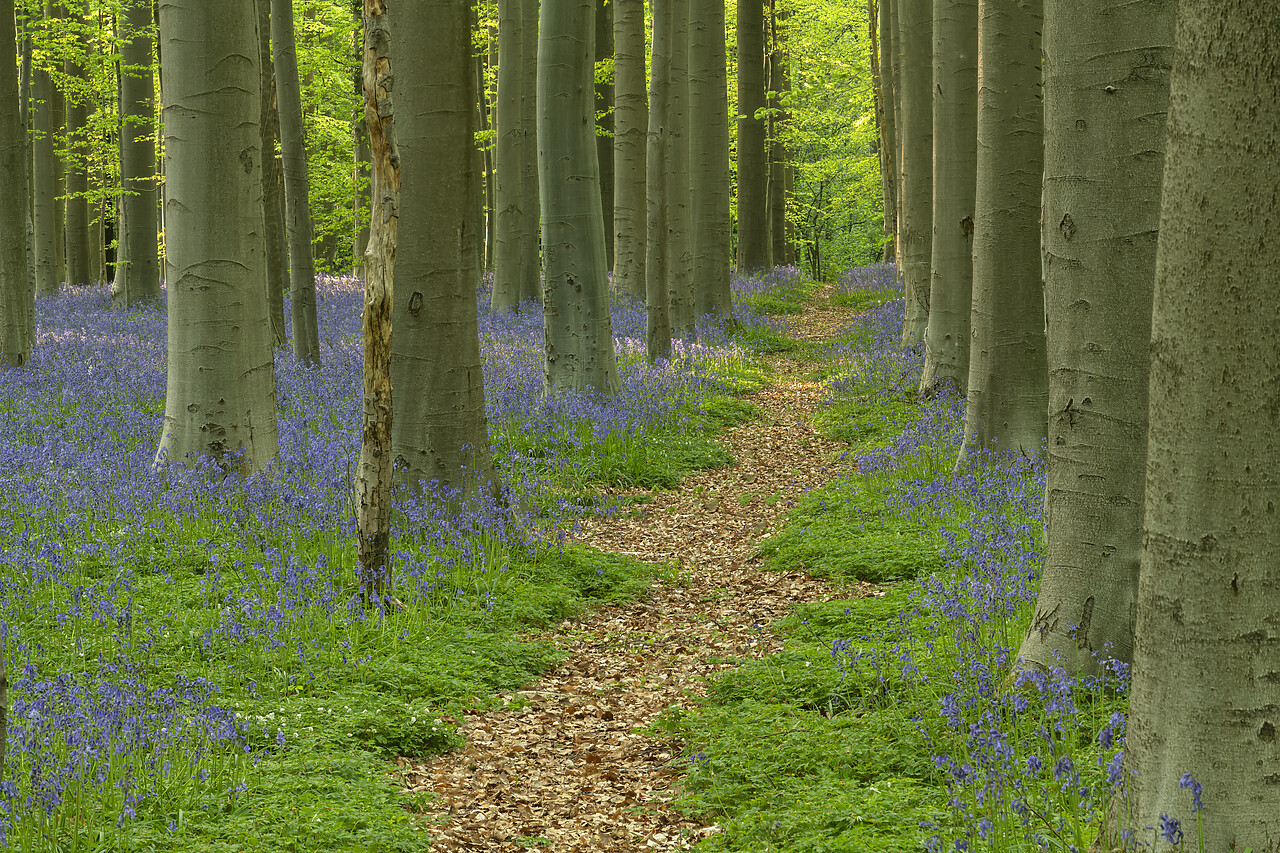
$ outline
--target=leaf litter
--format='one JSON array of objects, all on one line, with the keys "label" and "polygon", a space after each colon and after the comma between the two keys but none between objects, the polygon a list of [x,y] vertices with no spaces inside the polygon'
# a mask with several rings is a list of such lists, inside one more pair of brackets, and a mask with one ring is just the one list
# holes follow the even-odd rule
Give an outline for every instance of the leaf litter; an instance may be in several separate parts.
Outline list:
[{"label": "leaf litter", "polygon": [[[733,467],[688,475],[677,490],[648,492],[652,500],[626,516],[584,519],[575,538],[586,545],[668,567],[641,600],[608,605],[529,638],[552,642],[567,657],[533,685],[501,697],[505,708],[466,712],[458,722],[466,747],[427,759],[398,758],[404,789],[435,795],[423,816],[432,826],[434,851],[515,851],[540,848],[558,851],[685,851],[718,828],[685,817],[672,806],[688,764],[673,739],[645,733],[665,711],[690,708],[706,691],[705,680],[748,659],[762,657],[784,648],[769,626],[802,603],[879,594],[869,583],[838,587],[800,572],[766,572],[759,567],[758,548],[802,493],[834,478],[844,443],[823,438],[811,426],[827,392],[822,384],[805,378],[806,363],[784,355],[771,359],[778,381],[751,397],[763,416],[725,431],[719,438],[737,461]],[[821,293],[820,303],[793,319],[793,336],[814,341],[829,340],[854,312],[831,306]]]}]

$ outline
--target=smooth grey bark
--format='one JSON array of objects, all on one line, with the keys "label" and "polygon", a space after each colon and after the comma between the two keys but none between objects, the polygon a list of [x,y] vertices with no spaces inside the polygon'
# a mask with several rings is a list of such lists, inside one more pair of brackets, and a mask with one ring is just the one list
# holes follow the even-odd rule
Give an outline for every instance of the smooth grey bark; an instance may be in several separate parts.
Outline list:
[{"label": "smooth grey bark", "polygon": [[536,93],[538,10],[537,0],[498,0],[499,18],[499,58],[496,124],[495,232],[493,309],[510,309],[541,296],[538,236],[539,226],[539,190],[537,180],[537,104]]},{"label": "smooth grey bark", "polygon": [[620,387],[613,345],[594,128],[594,0],[542,0],[537,68],[538,152],[545,275],[543,309],[546,338],[545,383],[548,394],[571,390],[616,393]]},{"label": "smooth grey bark", "polygon": [[725,24],[725,6],[722,0],[690,0],[689,57],[689,112],[699,119],[692,124],[689,142],[691,163],[692,261],[697,313],[732,317],[731,269],[733,261],[732,252],[731,192]]},{"label": "smooth grey bark", "polygon": [[981,0],[979,11],[979,106],[970,362],[964,436],[959,464],[975,449],[1041,455],[1046,438],[1048,394],[1040,229],[1043,164],[1043,109],[1040,95],[1042,0]]},{"label": "smooth grey bark", "polygon": [[978,0],[934,0],[933,193],[929,311],[925,339],[925,361],[918,393],[927,397],[947,389],[964,394],[968,380],[977,145],[978,81]]},{"label": "smooth grey bark", "polygon": [[893,63],[894,42],[891,11],[891,6],[897,0],[879,0],[877,14],[878,51],[874,54],[878,59],[877,89],[881,115],[880,128],[880,157],[884,211],[884,235],[888,242],[884,249],[883,257],[886,262],[895,262],[897,254],[897,203],[898,187],[896,174],[897,164],[897,133],[896,104],[893,90],[897,84],[893,74]]},{"label": "smooth grey bark", "polygon": [[[66,267],[66,206],[65,197],[66,175],[65,153],[66,97],[56,81],[51,78],[51,127],[53,136],[54,206],[54,261],[56,268],[55,279],[60,285],[67,282]],[[46,16],[55,30],[61,27],[57,22],[66,18],[66,6],[60,2],[52,4],[50,14]]]},{"label": "smooth grey bark", "polygon": [[29,297],[26,235],[28,190],[27,185],[25,126],[19,94],[14,5],[10,2],[0,6],[0,366],[19,367],[26,363],[31,355],[33,332]]},{"label": "smooth grey bark", "polygon": [[669,197],[670,184],[666,176],[666,165],[670,143],[669,134],[671,67],[675,0],[652,0],[653,19],[649,106],[648,110],[647,175],[646,197],[647,201],[646,306],[647,310],[646,351],[650,361],[670,358],[672,336],[668,240]]},{"label": "smooth grey bark", "polygon": [[690,138],[694,122],[689,110],[689,0],[673,0],[671,41],[668,116],[668,145],[664,175],[668,184],[666,192],[667,225],[668,231],[666,240],[668,287],[671,302],[670,321],[673,337],[691,341],[695,335],[696,300],[692,266],[692,228],[690,156]]},{"label": "smooth grey bark", "polygon": [[1060,665],[1075,673],[1096,674],[1105,658],[1131,663],[1146,469],[1150,320],[1164,160],[1164,141],[1176,0],[1072,0],[1047,0],[1044,19],[1046,305],[1049,406],[1046,555],[1034,620],[1018,651],[1026,664],[1044,669]]},{"label": "smooth grey bark", "polygon": [[756,116],[765,106],[765,29],[763,0],[737,0],[738,105],[737,109],[738,241],[737,265],[740,272],[747,273],[763,270],[769,265],[766,134],[765,119]]},{"label": "smooth grey bark", "polygon": [[[34,104],[32,152],[33,242],[33,259],[35,275],[35,288],[38,295],[56,294],[60,286],[61,265],[58,260],[56,197],[58,193],[55,166],[53,110],[54,89],[48,69],[36,63],[32,72],[32,94]],[[44,10],[47,18],[52,15],[51,5],[46,2]]]},{"label": "smooth grey bark", "polygon": [[88,131],[89,102],[84,90],[88,88],[85,79],[84,56],[88,45],[79,26],[79,16],[73,12],[68,18],[78,34],[71,56],[64,60],[64,73],[68,80],[80,80],[80,84],[72,87],[66,97],[65,241],[66,261],[66,279],[69,284],[83,285],[91,282],[89,242],[88,170],[89,147],[86,138]]},{"label": "smooth grey bark", "polygon": [[166,168],[166,278],[168,282],[168,380],[163,432],[156,463],[190,461],[196,457],[211,457],[219,466],[247,473],[261,470],[278,454],[272,348],[266,301],[261,166],[259,50],[256,11],[253,0],[238,0],[232,3],[181,5],[172,1],[160,6],[161,69]]},{"label": "smooth grey bark", "polygon": [[121,118],[120,143],[122,196],[120,206],[121,220],[117,225],[117,254],[113,292],[116,299],[128,305],[159,297],[161,292],[161,272],[159,260],[158,170],[154,130],[156,115],[152,58],[155,27],[150,0],[132,0],[124,8],[119,85]]},{"label": "smooth grey bark", "polygon": [[306,146],[293,21],[293,0],[271,0],[271,24],[273,57],[280,125],[280,138],[284,177],[289,264],[292,346],[294,356],[306,364],[318,364],[320,360],[318,326],[316,312],[315,275],[313,252],[313,229],[309,206],[309,183]]},{"label": "smooth grey bark", "polygon": [[471,40],[472,0],[425,0],[412,6],[391,7],[390,16],[396,43],[420,46],[415,60],[398,64],[396,131],[401,175],[391,347],[391,384],[396,398],[391,440],[398,476],[413,489],[438,488],[446,495],[493,494],[495,482],[488,437],[475,296],[480,279],[476,246],[482,235],[474,217],[475,198],[480,195],[480,178],[475,159],[476,79]]},{"label": "smooth grey bark", "polygon": [[789,78],[784,47],[783,30],[787,16],[785,10],[778,11],[775,0],[769,0],[769,45],[767,69],[767,90],[770,94],[767,100],[768,111],[767,128],[769,169],[766,193],[770,235],[769,266],[785,265],[791,263],[791,255],[787,232],[787,207],[786,176],[790,152],[781,138],[787,115],[783,101],[789,88]]},{"label": "smooth grey bark", "polygon": [[608,269],[612,270],[615,262],[614,231],[613,221],[615,200],[614,125],[614,86],[612,68],[614,57],[614,18],[615,8],[612,0],[597,0],[595,61],[599,70],[603,67],[610,69],[606,78],[597,80],[595,92],[596,98],[595,105],[597,120],[597,155],[600,172],[600,184],[606,241],[606,260]]},{"label": "smooth grey bark", "polygon": [[932,27],[933,0],[896,0],[893,5],[899,21],[895,41],[900,57],[896,78],[900,89],[899,125],[901,136],[901,212],[899,221],[901,272],[904,281],[905,315],[903,330],[903,346],[912,346],[923,342],[930,310],[933,176],[932,55],[933,44]]},{"label": "smooth grey bark", "polygon": [[[1280,83],[1280,6],[1249,0],[1182,0],[1178,5],[1151,330],[1149,448],[1129,729],[1125,746],[1133,827],[1158,826],[1161,814],[1180,817],[1191,846],[1197,846],[1196,820],[1202,818],[1203,850],[1275,850],[1280,803],[1277,674],[1280,664],[1280,392],[1274,379],[1280,370],[1280,245],[1275,226],[1280,219],[1280,103],[1275,96]],[[1190,794],[1178,786],[1186,772],[1203,786],[1204,814],[1193,814]]]},{"label": "smooth grey bark", "polygon": [[613,0],[615,29],[614,148],[615,189],[613,222],[614,264],[614,283],[618,292],[636,300],[646,298],[645,258],[647,238],[646,185],[646,137],[648,130],[648,96],[646,84],[645,27],[645,0]]},{"label": "smooth grey bark", "polygon": [[895,119],[893,136],[891,140],[894,165],[893,179],[896,187],[894,217],[895,223],[894,258],[897,276],[904,284],[905,295],[905,277],[903,273],[905,254],[903,248],[904,206],[905,184],[903,162],[904,158],[902,82],[901,77],[901,39],[899,27],[899,6],[903,0],[887,0],[889,12],[888,28],[891,35],[891,46],[889,72],[892,79],[891,104]]},{"label": "smooth grey bark", "polygon": [[262,173],[264,220],[263,236],[266,261],[266,287],[273,344],[281,347],[288,341],[284,312],[284,300],[290,278],[289,259],[285,235],[284,182],[280,160],[276,153],[278,129],[274,67],[271,48],[271,0],[255,0],[259,26],[259,47],[261,88],[260,133],[264,155],[262,159]]}]

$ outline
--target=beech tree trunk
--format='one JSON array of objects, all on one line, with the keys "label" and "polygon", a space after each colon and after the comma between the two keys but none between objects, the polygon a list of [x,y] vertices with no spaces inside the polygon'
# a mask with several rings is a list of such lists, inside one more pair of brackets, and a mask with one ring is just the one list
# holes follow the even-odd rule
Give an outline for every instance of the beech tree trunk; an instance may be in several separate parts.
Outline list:
[{"label": "beech tree trunk", "polygon": [[878,33],[878,44],[873,45],[873,56],[877,57],[877,88],[880,113],[880,157],[884,213],[884,235],[888,241],[884,247],[883,258],[885,262],[895,262],[897,254],[897,145],[897,126],[894,90],[898,84],[893,75],[895,45],[890,6],[898,0],[879,0],[876,20],[873,25]]},{"label": "beech tree trunk", "polygon": [[973,243],[976,178],[978,91],[978,0],[934,0],[933,201],[931,252],[931,277],[925,358],[919,393],[926,397],[947,389],[964,394],[968,386]]},{"label": "beech tree trunk", "polygon": [[755,117],[765,106],[765,29],[763,0],[737,0],[738,97],[737,140],[738,170],[738,267],[740,272],[748,273],[763,270],[768,266],[770,245],[768,232],[766,130],[765,119]]},{"label": "beech tree trunk", "polygon": [[[1275,226],[1280,220],[1280,104],[1274,95],[1280,82],[1280,8],[1253,0],[1182,0],[1178,5],[1151,332],[1149,452],[1129,730],[1125,745],[1134,829],[1159,825],[1161,814],[1179,817],[1191,847],[1196,845],[1196,817],[1202,818],[1204,851],[1274,850],[1280,805],[1277,676],[1280,658],[1280,399],[1274,379],[1280,372],[1280,245]],[[1188,772],[1203,788],[1204,814],[1194,814],[1191,795],[1178,784]]]},{"label": "beech tree trunk", "polygon": [[284,224],[283,176],[280,162],[275,153],[278,127],[271,41],[271,0],[255,0],[257,6],[259,33],[260,78],[261,82],[260,135],[262,142],[262,173],[264,220],[263,235],[266,259],[266,283],[269,318],[274,346],[282,346],[288,341],[284,313],[284,300],[290,276]]},{"label": "beech tree trunk", "polygon": [[646,347],[649,360],[670,359],[672,335],[668,240],[669,234],[669,191],[671,186],[666,177],[666,164],[670,145],[669,132],[671,69],[671,54],[673,47],[674,13],[675,0],[653,0],[653,18],[647,158],[647,231],[648,237],[646,267],[647,283],[646,303],[647,313]]},{"label": "beech tree trunk", "polygon": [[121,116],[120,147],[122,194],[116,226],[117,245],[112,292],[114,300],[127,306],[159,297],[161,292],[161,273],[159,259],[158,169],[152,125],[156,114],[152,65],[154,27],[151,0],[136,0],[126,5],[124,12],[119,83]]},{"label": "beech tree trunk", "polygon": [[782,140],[782,133],[787,117],[783,100],[789,88],[789,75],[786,62],[782,29],[787,18],[786,12],[776,9],[776,0],[770,0],[769,14],[768,93],[767,105],[770,111],[767,126],[769,161],[769,174],[767,190],[770,241],[769,260],[770,266],[791,264],[787,227],[786,207],[787,203],[786,180],[789,153],[786,145]]},{"label": "beech tree trunk", "polygon": [[495,485],[487,427],[477,324],[476,292],[481,276],[476,248],[483,234],[475,221],[474,200],[481,195],[475,152],[476,78],[471,39],[472,0],[423,0],[410,6],[392,7],[390,14],[397,43],[420,45],[422,61],[402,63],[396,78],[399,89],[397,135],[401,178],[395,268],[391,379],[396,398],[391,440],[398,475],[413,489],[438,488],[445,495],[469,496],[494,492]]},{"label": "beech tree trunk", "polygon": [[594,0],[543,0],[539,31],[537,90],[538,120],[537,126],[545,276],[543,310],[546,338],[545,381],[548,394],[571,390],[616,394],[619,382],[613,345],[594,127]]},{"label": "beech tree trunk", "polygon": [[[49,71],[39,64],[34,64],[32,75],[32,97],[35,102],[32,139],[33,254],[36,294],[49,295],[57,292],[61,284],[57,237],[58,219],[55,209],[58,191],[55,167],[53,109],[54,90]],[[52,5],[46,1],[44,8],[45,18],[52,17]]]},{"label": "beech tree trunk", "polygon": [[[1150,320],[1159,219],[1176,0],[1062,2],[1047,0],[1044,20],[1046,309],[1048,318],[1049,408],[1046,556],[1033,623],[1018,651],[1025,664],[1045,669],[1060,665],[1077,674],[1097,674],[1106,658],[1131,664],[1146,470]],[[1098,81],[1127,81],[1121,90],[1109,93]]]},{"label": "beech tree trunk", "polygon": [[[14,5],[11,1],[0,6],[0,366],[21,367],[31,356],[33,332],[28,288],[26,232],[28,199],[25,136],[25,123],[19,94]],[[0,682],[4,677],[4,658],[0,652]],[[0,713],[4,713],[5,703],[0,699]]]},{"label": "beech tree trunk", "polygon": [[668,286],[671,304],[670,321],[673,337],[691,341],[695,334],[696,304],[692,264],[692,229],[690,157],[690,137],[693,121],[688,108],[689,94],[689,0],[672,0],[672,17],[670,73],[668,93],[668,143],[664,175],[667,182],[666,201],[668,234],[666,238]]},{"label": "beech tree trunk", "polygon": [[494,309],[508,309],[541,297],[538,234],[539,201],[537,180],[536,75],[538,0],[498,0],[499,18],[499,62],[496,118],[495,247],[494,258],[495,272],[492,302]]},{"label": "beech tree trunk", "polygon": [[648,97],[646,84],[645,27],[644,0],[613,0],[615,41],[614,140],[615,189],[613,226],[614,258],[614,283],[618,292],[636,300],[643,300],[646,296],[645,255],[647,242],[646,181],[646,137],[648,129]]},{"label": "beech tree trunk", "polygon": [[184,463],[207,456],[224,468],[250,473],[263,469],[278,453],[272,349],[266,304],[261,173],[260,90],[256,11],[252,0],[229,3],[161,6],[160,35],[165,45],[161,66],[166,160],[166,278],[168,282],[168,379],[163,434],[155,461]]},{"label": "beech tree trunk", "polygon": [[281,147],[284,172],[289,264],[292,342],[294,356],[308,365],[320,362],[313,250],[313,230],[309,206],[309,184],[306,147],[293,22],[293,0],[272,0],[271,20],[273,55],[280,120]]},{"label": "beech tree trunk", "polygon": [[732,317],[731,269],[733,260],[731,247],[732,227],[730,210],[731,194],[725,29],[725,7],[722,0],[690,0],[689,55],[689,112],[699,118],[692,124],[690,137],[692,234],[692,266],[698,316],[711,313],[721,317]]},{"label": "beech tree trunk", "polygon": [[365,253],[369,243],[370,213],[371,153],[367,126],[364,119],[362,70],[363,50],[362,0],[352,0],[353,14],[358,23],[353,34],[354,51],[357,64],[353,77],[354,89],[361,102],[353,122],[353,174],[355,185],[353,200],[354,226],[352,240],[354,271],[356,275],[363,276],[365,269]]},{"label": "beech tree trunk", "polygon": [[597,0],[595,61],[600,74],[608,74],[602,79],[597,79],[595,91],[595,105],[597,120],[597,154],[600,172],[600,185],[606,241],[605,245],[607,268],[612,271],[615,262],[614,231],[613,223],[615,198],[614,134],[615,129],[613,64],[614,58],[614,19],[615,9],[612,0]]},{"label": "beech tree trunk", "polygon": [[968,452],[975,449],[1042,454],[1047,432],[1047,371],[1040,229],[1043,164],[1043,116],[1041,94],[1041,0],[981,0],[979,15],[979,87],[978,146],[969,381],[961,465]]},{"label": "beech tree trunk", "polygon": [[897,79],[900,89],[901,108],[898,114],[901,137],[901,215],[899,220],[901,269],[904,284],[905,314],[903,329],[903,346],[912,346],[923,342],[930,310],[932,243],[933,145],[932,24],[933,0],[898,0],[893,4],[899,17],[895,43],[900,55]]},{"label": "beech tree trunk", "polygon": [[359,583],[364,604],[383,607],[391,575],[390,540],[390,515],[394,472],[392,446],[393,410],[391,375],[392,353],[392,324],[401,177],[393,101],[396,67],[393,60],[390,23],[383,0],[364,0],[364,52],[362,70],[366,124],[369,132],[373,173],[371,231],[366,260],[365,300],[362,315],[362,334],[364,355],[361,448],[355,488],[356,500]]}]

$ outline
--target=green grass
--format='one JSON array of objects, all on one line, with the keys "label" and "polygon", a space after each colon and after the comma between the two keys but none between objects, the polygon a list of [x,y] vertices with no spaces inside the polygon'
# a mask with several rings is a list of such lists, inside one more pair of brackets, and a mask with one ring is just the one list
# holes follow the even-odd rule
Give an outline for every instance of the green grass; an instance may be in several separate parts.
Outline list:
[{"label": "green grass", "polygon": [[741,301],[762,313],[774,315],[796,315],[803,312],[808,302],[823,284],[807,277],[790,278],[785,285],[773,288],[768,291],[747,296]]}]

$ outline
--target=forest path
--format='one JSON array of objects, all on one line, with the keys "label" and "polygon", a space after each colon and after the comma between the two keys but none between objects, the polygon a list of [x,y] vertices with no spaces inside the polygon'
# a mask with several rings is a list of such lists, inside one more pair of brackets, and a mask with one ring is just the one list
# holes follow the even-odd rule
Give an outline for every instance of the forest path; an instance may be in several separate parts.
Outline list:
[{"label": "forest path", "polygon": [[[705,693],[704,678],[745,658],[764,656],[783,647],[768,627],[800,603],[870,594],[871,586],[837,588],[802,573],[764,572],[752,555],[800,494],[834,477],[832,461],[845,446],[817,435],[810,422],[826,393],[823,383],[807,379],[815,363],[784,355],[770,358],[776,382],[750,398],[764,413],[758,418],[727,430],[719,437],[735,458],[736,466],[687,475],[678,490],[651,492],[652,500],[630,516],[585,519],[575,541],[671,567],[642,600],[608,605],[539,634],[569,656],[536,683],[505,698],[510,709],[464,715],[458,730],[467,740],[466,748],[420,762],[401,759],[406,787],[440,795],[428,817],[439,822],[433,851],[515,851],[536,848],[558,851],[669,851],[686,849],[716,829],[686,819],[668,804],[683,770],[668,741],[636,733],[653,723],[663,711]],[[791,323],[793,336],[820,342],[831,338],[855,312],[832,307],[824,290]]]}]

